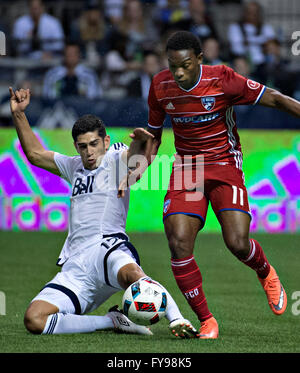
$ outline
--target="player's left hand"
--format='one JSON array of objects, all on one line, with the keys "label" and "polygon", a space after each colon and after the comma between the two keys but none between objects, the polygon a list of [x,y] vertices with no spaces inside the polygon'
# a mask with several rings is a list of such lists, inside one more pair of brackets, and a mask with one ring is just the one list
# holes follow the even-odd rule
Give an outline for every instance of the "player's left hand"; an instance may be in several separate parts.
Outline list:
[{"label": "player's left hand", "polygon": [[150,140],[150,139],[154,139],[154,135],[153,135],[149,132],[143,128],[135,128],[133,132],[129,135],[132,139],[144,142]]},{"label": "player's left hand", "polygon": [[153,141],[155,137],[151,133],[146,130],[142,128],[137,128],[129,135],[132,139],[133,140],[130,146],[130,151],[129,158],[131,154],[132,155],[137,154],[142,154],[148,161],[150,157],[152,149]]}]

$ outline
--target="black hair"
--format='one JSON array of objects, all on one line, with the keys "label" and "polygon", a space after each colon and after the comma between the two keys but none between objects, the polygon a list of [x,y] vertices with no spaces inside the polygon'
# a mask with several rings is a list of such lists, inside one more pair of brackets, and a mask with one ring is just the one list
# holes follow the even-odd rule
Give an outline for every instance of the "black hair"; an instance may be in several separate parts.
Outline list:
[{"label": "black hair", "polygon": [[190,49],[194,50],[195,55],[198,56],[202,51],[201,41],[200,40],[197,36],[190,32],[186,31],[178,31],[171,35],[167,41],[166,46],[166,51],[171,50],[176,50],[174,51]]},{"label": "black hair", "polygon": [[74,124],[72,130],[72,135],[74,142],[76,142],[79,135],[84,134],[88,132],[93,132],[96,130],[98,131],[98,135],[103,139],[104,139],[106,135],[106,131],[104,122],[99,118],[94,115],[88,114],[79,118]]}]

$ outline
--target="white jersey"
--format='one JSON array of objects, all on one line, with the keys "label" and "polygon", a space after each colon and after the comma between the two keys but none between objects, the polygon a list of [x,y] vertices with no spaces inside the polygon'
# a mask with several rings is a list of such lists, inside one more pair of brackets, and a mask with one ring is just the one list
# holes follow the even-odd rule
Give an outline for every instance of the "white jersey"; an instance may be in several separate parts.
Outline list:
[{"label": "white jersey", "polygon": [[121,159],[121,153],[129,147],[121,143],[116,143],[111,146],[104,156],[98,168],[93,170],[88,170],[84,168],[80,156],[69,157],[55,152],[54,159],[62,177],[72,185],[72,195],[70,198],[69,231],[57,264],[61,265],[71,256],[89,247],[97,242],[101,242],[103,235],[107,235],[115,233],[125,233],[126,222],[129,204],[129,189],[126,190],[124,198],[117,198],[117,192],[119,183],[127,172],[127,166]]}]

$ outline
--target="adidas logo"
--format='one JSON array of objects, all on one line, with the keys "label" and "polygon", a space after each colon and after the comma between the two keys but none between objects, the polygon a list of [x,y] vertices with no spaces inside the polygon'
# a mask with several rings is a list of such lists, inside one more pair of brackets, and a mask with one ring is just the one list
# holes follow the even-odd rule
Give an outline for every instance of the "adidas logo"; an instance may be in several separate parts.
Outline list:
[{"label": "adidas logo", "polygon": [[170,110],[175,110],[175,108],[173,104],[171,103],[173,102],[169,102],[168,105],[166,105],[165,109]]}]

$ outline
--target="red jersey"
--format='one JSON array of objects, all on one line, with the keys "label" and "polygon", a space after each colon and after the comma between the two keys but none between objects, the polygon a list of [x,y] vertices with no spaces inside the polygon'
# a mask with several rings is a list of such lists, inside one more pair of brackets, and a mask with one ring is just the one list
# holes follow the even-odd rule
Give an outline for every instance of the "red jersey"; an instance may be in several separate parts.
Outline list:
[{"label": "red jersey", "polygon": [[163,125],[166,114],[170,114],[175,140],[175,147],[178,155],[203,155],[205,164],[214,163],[228,163],[235,164],[237,168],[242,168],[242,156],[239,136],[237,132],[236,120],[233,105],[256,104],[265,90],[265,86],[244,77],[236,73],[230,68],[224,65],[216,66],[201,65],[198,82],[189,90],[184,89],[177,85],[170,70],[164,70],[153,77],[148,99],[149,111],[148,127],[159,130]]}]

